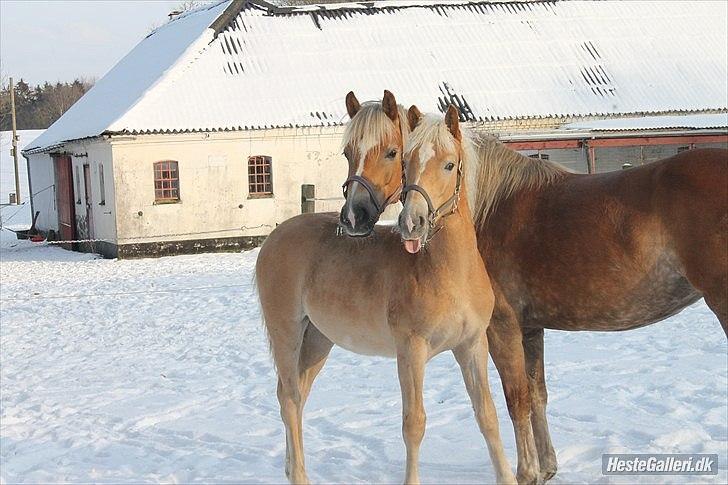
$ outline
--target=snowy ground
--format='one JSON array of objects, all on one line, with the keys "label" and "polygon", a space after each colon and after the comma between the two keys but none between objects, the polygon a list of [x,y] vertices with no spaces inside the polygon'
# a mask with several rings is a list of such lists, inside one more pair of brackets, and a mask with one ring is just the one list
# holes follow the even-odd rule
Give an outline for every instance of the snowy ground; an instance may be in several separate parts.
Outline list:
[{"label": "snowy ground", "polygon": [[[10,231],[0,231],[0,482],[253,482],[282,483],[284,440],[275,393],[275,380],[251,279],[257,251],[123,261],[107,260],[15,239]],[[716,319],[702,301],[665,322],[634,331],[613,334],[546,332],[546,361],[550,400],[548,412],[561,470],[552,483],[686,482],[685,477],[630,477],[609,479],[601,475],[601,454],[611,452],[718,453],[719,476],[690,477],[691,482],[728,483],[728,343]],[[307,462],[310,478],[318,483],[402,482],[404,453],[400,432],[400,395],[393,360],[358,356],[336,348],[315,385],[304,416]],[[472,414],[456,363],[450,354],[443,354],[428,364],[426,386],[427,429],[421,455],[421,477],[428,483],[485,483],[493,481],[493,471]],[[491,365],[491,381],[506,448],[515,468],[514,441],[498,378]],[[2,197],[12,190],[6,145],[10,138],[2,133]],[[30,211],[20,207],[4,207],[3,219],[21,209],[8,225],[29,225]],[[22,135],[25,143],[33,140],[33,133]]]},{"label": "snowy ground", "polygon": [[[253,288],[252,273],[257,252],[200,255],[126,261],[104,260],[4,237],[0,254],[1,353],[0,478],[3,482],[283,482],[284,439],[275,394],[275,380]],[[668,321],[639,330],[614,334],[547,332],[547,370],[551,401],[548,411],[561,469],[553,483],[596,482],[634,483],[635,477],[608,480],[600,474],[602,452],[699,452],[720,454],[719,477],[693,477],[694,482],[726,483],[728,446],[727,341],[716,319],[701,301]],[[306,452],[310,478],[319,483],[402,482],[404,456],[400,430],[400,397],[393,360],[357,356],[336,348],[314,387],[305,415]],[[480,483],[493,481],[493,473],[453,357],[445,353],[428,364],[426,387],[427,430],[421,455],[421,478],[430,483]],[[515,467],[514,441],[496,372],[490,373],[506,448]],[[640,481],[685,483],[684,477],[662,477]]]}]

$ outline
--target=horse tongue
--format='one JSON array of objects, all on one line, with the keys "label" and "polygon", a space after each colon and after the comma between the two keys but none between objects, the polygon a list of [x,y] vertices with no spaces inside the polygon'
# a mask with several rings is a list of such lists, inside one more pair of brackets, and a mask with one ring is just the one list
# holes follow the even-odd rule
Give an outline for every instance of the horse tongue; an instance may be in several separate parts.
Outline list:
[{"label": "horse tongue", "polygon": [[405,239],[404,244],[406,251],[412,254],[414,254],[418,252],[421,248],[421,241],[420,239],[416,239],[414,240],[406,240]]}]

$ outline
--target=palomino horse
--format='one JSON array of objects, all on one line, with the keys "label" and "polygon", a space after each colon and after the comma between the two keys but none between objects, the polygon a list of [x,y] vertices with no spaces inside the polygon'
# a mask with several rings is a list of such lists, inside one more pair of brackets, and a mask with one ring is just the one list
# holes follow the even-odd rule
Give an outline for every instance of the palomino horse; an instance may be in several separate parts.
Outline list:
[{"label": "palomino horse", "polygon": [[[498,482],[516,482],[501,444],[496,414],[487,381],[488,346],[486,332],[493,305],[493,294],[477,245],[473,221],[461,182],[462,166],[456,172],[452,164],[462,159],[454,140],[440,148],[449,157],[444,170],[431,161],[430,168],[417,171],[418,190],[429,192],[435,205],[452,195],[453,214],[440,222],[445,228],[425,255],[406,254],[399,237],[389,228],[376,227],[369,239],[359,240],[335,235],[339,222],[335,216],[326,214],[304,214],[285,221],[272,232],[261,248],[256,265],[256,278],[263,316],[278,376],[278,397],[286,433],[287,451],[286,474],[293,483],[307,483],[302,438],[302,411],[313,382],[334,343],[355,353],[396,357],[403,402],[403,435],[406,446],[406,483],[419,483],[418,454],[425,427],[422,391],[426,361],[445,350],[452,350],[462,371],[479,427],[485,437]],[[347,132],[351,176],[365,172],[361,166],[371,157],[388,159],[384,163],[401,163],[399,110],[391,94],[385,94],[384,103],[362,105]],[[371,147],[364,140],[385,132],[390,136]],[[458,133],[457,112],[448,112],[453,133]],[[374,130],[363,136],[357,129]]]},{"label": "palomino horse", "polygon": [[[466,158],[471,157],[468,184],[477,227],[478,243],[494,287],[496,303],[489,331],[490,351],[500,375],[516,436],[519,484],[549,479],[556,473],[557,464],[546,421],[546,391],[543,362],[543,329],[620,331],[640,327],[665,319],[703,296],[728,334],[728,151],[720,149],[695,149],[668,159],[621,172],[586,175],[573,174],[557,164],[520,155],[487,135],[469,134],[472,144],[464,143]],[[389,164],[368,167],[370,176],[380,179],[399,175],[398,168]],[[355,235],[342,218],[343,229],[350,235]],[[380,198],[383,188],[375,186],[372,191]]]}]

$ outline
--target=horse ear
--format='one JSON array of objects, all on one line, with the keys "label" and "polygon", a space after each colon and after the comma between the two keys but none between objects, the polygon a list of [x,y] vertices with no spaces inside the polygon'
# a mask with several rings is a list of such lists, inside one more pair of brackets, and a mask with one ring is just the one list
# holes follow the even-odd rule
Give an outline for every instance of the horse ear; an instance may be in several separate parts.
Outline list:
[{"label": "horse ear", "polygon": [[408,122],[411,131],[413,131],[419,123],[422,117],[422,114],[416,105],[412,105],[409,109],[407,114]]},{"label": "horse ear", "polygon": [[462,137],[459,125],[459,111],[455,105],[450,104],[450,105],[445,116],[445,122],[449,130],[453,136],[456,140],[461,141]]},{"label": "horse ear", "polygon": [[385,113],[392,121],[397,122],[399,116],[397,103],[393,94],[389,90],[384,90],[384,94],[382,104],[382,108]]},{"label": "horse ear", "polygon": [[346,105],[347,111],[350,117],[351,118],[355,118],[354,117],[361,108],[360,104],[352,90],[346,95]]}]

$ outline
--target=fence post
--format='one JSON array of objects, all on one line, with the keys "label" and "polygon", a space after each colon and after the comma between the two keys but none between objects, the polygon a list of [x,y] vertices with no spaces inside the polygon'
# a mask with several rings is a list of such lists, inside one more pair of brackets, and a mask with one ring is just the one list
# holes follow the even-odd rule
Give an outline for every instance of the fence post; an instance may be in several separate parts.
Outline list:
[{"label": "fence post", "polygon": [[589,146],[588,149],[588,173],[596,173],[596,158],[595,147]]},{"label": "fence post", "polygon": [[311,184],[302,184],[301,189],[301,213],[315,213],[315,185]]}]

